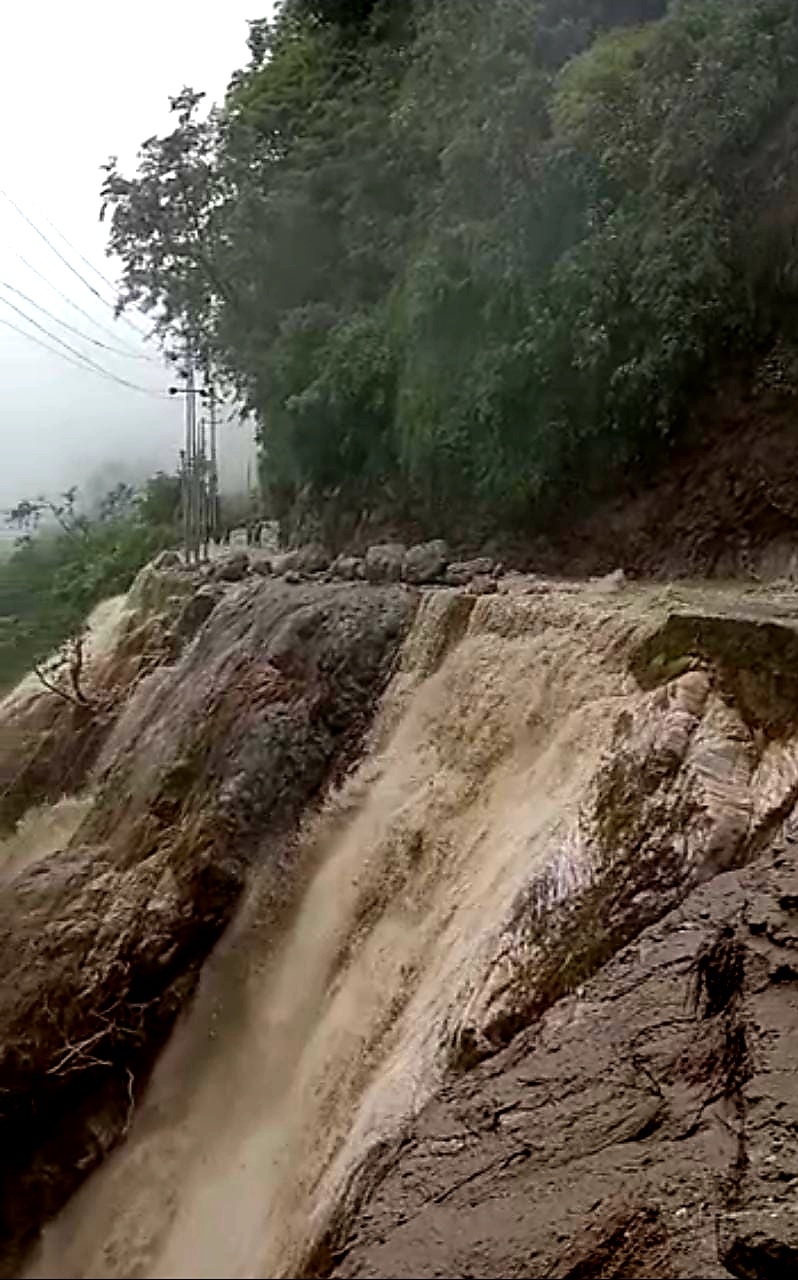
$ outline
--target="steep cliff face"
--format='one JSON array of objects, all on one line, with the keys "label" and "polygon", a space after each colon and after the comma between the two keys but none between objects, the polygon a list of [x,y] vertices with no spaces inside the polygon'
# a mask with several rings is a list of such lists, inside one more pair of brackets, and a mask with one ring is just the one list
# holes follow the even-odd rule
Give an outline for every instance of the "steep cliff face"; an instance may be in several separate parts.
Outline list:
[{"label": "steep cliff face", "polygon": [[[271,927],[276,929],[280,911],[296,889],[291,840],[299,817],[335,769],[347,766],[413,611],[412,597],[401,590],[298,590],[247,584],[229,593],[185,656],[132,679],[125,666],[131,628],[123,629],[95,670],[92,688],[99,694],[114,669],[117,721],[105,707],[94,722],[73,722],[74,706],[36,695],[13,705],[17,732],[58,741],[58,759],[77,748],[100,757],[92,776],[93,795],[67,848],[38,857],[0,883],[0,1081],[0,1132],[6,1154],[0,1179],[0,1221],[7,1268],[13,1270],[28,1236],[126,1130],[155,1052],[193,986],[204,958],[235,910],[250,865],[259,861],[271,893]],[[21,787],[29,787],[30,771],[17,776]]]},{"label": "steep cliff face", "polygon": [[392,1152],[349,1233],[327,1259],[338,1277],[537,1276],[605,1280],[611,1277],[772,1277],[788,1275],[798,1262],[798,1153],[793,1065],[798,1047],[798,990],[796,980],[798,857],[793,830],[787,830],[768,858],[748,870],[721,874],[617,956],[581,990],[563,1000],[498,1056],[444,1088]]},{"label": "steep cliff face", "polygon": [[[102,746],[72,842],[5,877],[0,999],[6,1132],[18,1155],[1,1188],[9,1272],[34,1231],[93,1165],[103,1164],[45,1229],[26,1274],[103,1276],[266,1275],[761,1275],[762,1259],[792,1257],[789,1059],[794,1025],[792,812],[798,792],[798,609],[791,595],[646,588],[511,583],[503,594],[262,580],[224,587],[193,642],[135,681]],[[179,1009],[183,1014],[149,1075]]]}]

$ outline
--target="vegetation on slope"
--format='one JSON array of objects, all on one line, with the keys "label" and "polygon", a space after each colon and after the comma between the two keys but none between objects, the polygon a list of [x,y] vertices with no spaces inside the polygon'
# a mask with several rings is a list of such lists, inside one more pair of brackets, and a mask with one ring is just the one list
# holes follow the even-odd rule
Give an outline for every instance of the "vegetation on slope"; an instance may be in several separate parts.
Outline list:
[{"label": "vegetation on slope", "polygon": [[149,480],[140,495],[123,483],[108,493],[93,516],[79,511],[75,488],[55,500],[21,501],[10,515],[10,523],[21,532],[12,554],[0,564],[0,692],[80,633],[91,608],[104,599],[126,591],[140,568],[157,552],[175,540],[174,520],[179,492],[179,480],[161,473]]},{"label": "vegetation on slope", "polygon": [[185,89],[174,101],[174,132],[145,142],[134,178],[109,163],[103,191],[112,248],[125,263],[121,298],[152,310],[166,342],[190,340],[258,419],[264,487],[274,516],[311,518],[329,536],[341,535],[363,513],[412,519],[438,532],[501,526],[540,527],[606,488],[623,467],[648,467],[678,440],[690,401],[721,361],[788,329],[796,281],[793,213],[797,179],[798,11],[788,0],[478,0],[285,0],[274,23],[251,23],[249,64],[234,74],[224,105],[204,116],[201,96]]}]

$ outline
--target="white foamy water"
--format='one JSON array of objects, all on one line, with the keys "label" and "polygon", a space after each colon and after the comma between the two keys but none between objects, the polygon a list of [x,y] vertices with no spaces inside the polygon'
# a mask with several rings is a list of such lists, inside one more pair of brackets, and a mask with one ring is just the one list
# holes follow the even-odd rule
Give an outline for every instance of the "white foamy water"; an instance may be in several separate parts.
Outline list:
[{"label": "white foamy water", "polygon": [[44,804],[29,811],[18,825],[15,833],[0,841],[0,882],[11,878],[43,858],[66,847],[83,819],[91,807],[92,799],[89,794],[77,797],[65,797],[54,805]]}]

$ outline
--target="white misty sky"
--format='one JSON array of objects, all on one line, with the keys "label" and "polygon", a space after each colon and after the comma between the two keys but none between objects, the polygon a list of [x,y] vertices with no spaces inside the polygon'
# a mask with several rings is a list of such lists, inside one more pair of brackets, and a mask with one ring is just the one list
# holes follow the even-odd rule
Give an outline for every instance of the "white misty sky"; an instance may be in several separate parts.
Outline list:
[{"label": "white misty sky", "polygon": [[[141,0],[130,6],[110,6],[106,0],[5,0],[0,48],[0,188],[18,204],[109,303],[100,302],[70,271],[0,195],[0,279],[87,335],[130,352],[130,356],[107,352],[65,329],[17,295],[1,287],[0,294],[66,342],[114,374],[160,392],[173,380],[158,359],[155,343],[145,343],[125,322],[112,319],[113,291],[59,238],[60,233],[112,282],[117,274],[116,264],[105,257],[105,228],[98,222],[100,165],[113,153],[131,170],[140,141],[169,127],[168,98],[187,83],[219,100],[231,74],[246,58],[247,19],[268,15],[275,6],[267,0],[232,0],[204,9],[193,0]],[[161,399],[118,386],[86,370],[78,370],[0,323],[0,508],[20,497],[123,472],[126,467],[147,471],[175,465],[182,434],[182,398]],[[223,433],[228,483],[245,474],[248,432],[240,426],[228,426]],[[1,302],[0,316],[52,346],[58,344]],[[89,313],[101,328],[62,300],[50,284]],[[147,322],[135,315],[134,323],[144,330]]]}]

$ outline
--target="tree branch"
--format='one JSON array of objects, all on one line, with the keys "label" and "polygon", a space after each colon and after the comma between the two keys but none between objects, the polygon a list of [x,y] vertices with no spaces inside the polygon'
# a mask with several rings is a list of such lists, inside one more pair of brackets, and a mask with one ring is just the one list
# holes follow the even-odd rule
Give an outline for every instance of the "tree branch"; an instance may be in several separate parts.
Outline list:
[{"label": "tree branch", "polygon": [[34,663],[33,668],[34,672],[42,684],[46,689],[59,697],[75,706],[84,707],[89,705],[85,699],[81,700],[77,698],[72,694],[58,686],[47,678],[43,672],[39,664]]}]

